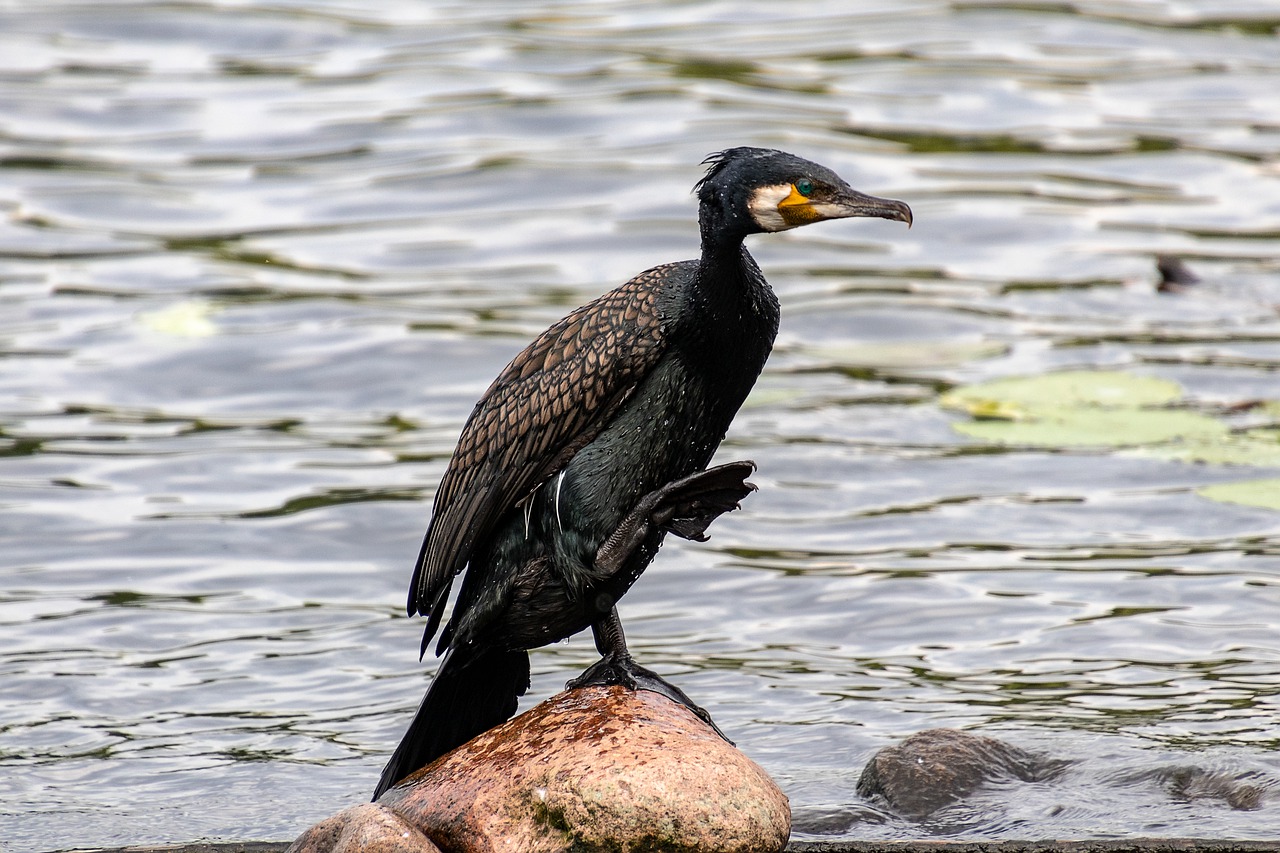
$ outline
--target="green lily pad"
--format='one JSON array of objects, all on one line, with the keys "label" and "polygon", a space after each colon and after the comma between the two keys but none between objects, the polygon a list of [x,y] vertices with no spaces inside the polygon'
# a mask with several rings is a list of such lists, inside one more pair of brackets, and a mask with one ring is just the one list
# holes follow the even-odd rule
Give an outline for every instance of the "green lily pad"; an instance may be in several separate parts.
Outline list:
[{"label": "green lily pad", "polygon": [[957,432],[974,438],[993,443],[1042,447],[1120,447],[1154,444],[1182,439],[1207,439],[1229,432],[1225,424],[1206,415],[1181,410],[1059,405],[1055,406],[1044,405],[1022,411],[1016,419],[997,419],[989,417],[953,424]]},{"label": "green lily pad", "polygon": [[1194,412],[1164,408],[1182,397],[1182,389],[1176,382],[1117,371],[1069,371],[1039,376],[1011,378],[957,388],[940,398],[941,406],[968,413],[974,420],[953,424],[956,432],[988,442],[1045,447],[1123,447],[1195,439],[1207,440],[1229,433],[1226,424],[1212,417]]},{"label": "green lily pad", "polygon": [[1270,478],[1218,484],[1199,489],[1197,493],[1206,498],[1220,502],[1231,503],[1276,510],[1280,510],[1280,478]]},{"label": "green lily pad", "polygon": [[1084,406],[1131,408],[1169,404],[1181,398],[1183,389],[1175,382],[1118,371],[1067,371],[1036,376],[1008,378],[954,389],[942,397],[940,402],[944,407],[969,412],[973,405],[996,401],[1025,408]]},{"label": "green lily pad", "polygon": [[[987,442],[1018,446],[1047,447],[1131,448],[1127,453],[1185,462],[1280,467],[1280,428],[1270,425],[1235,434],[1226,422],[1202,413],[1171,407],[1183,397],[1178,383],[1115,371],[1072,371],[1041,376],[1007,379],[954,389],[939,400],[943,407],[967,413],[971,419],[952,424],[958,433]],[[1197,494],[1212,500],[1280,510],[1280,478],[1221,484],[1198,489]],[[1265,414],[1280,410],[1279,404],[1272,400],[1259,407]]]},{"label": "green lily pad", "polygon": [[1214,464],[1245,465],[1259,467],[1280,467],[1280,431],[1272,429],[1259,429],[1246,432],[1242,435],[1228,434],[1174,444],[1143,448],[1137,451],[1140,455],[1189,462]]}]

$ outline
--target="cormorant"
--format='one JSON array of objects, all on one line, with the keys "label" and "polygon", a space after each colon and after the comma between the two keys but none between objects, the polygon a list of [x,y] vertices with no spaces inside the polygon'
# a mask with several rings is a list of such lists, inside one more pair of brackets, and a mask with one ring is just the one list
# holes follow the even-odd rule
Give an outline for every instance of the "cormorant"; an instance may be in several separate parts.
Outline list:
[{"label": "cormorant", "polygon": [[778,301],[742,241],[750,234],[781,231],[831,218],[876,217],[912,223],[908,205],[859,193],[829,169],[781,151],[742,147],[712,154],[695,191],[699,200],[701,258],[655,267],[569,314],[534,340],[504,369],[476,404],[437,491],[433,513],[411,581],[407,612],[427,616],[422,653],[439,628],[454,576],[467,571],[435,652],[446,655],[402,741],[382,773],[373,799],[420,767],[513,715],[530,682],[528,651],[592,627],[602,660],[570,684],[609,683],[658,689],[698,710],[682,693],[630,660],[614,605],[653,558],[666,532],[701,541],[707,525],[755,488],[745,481],[754,463],[736,462],[704,470],[770,354],[779,319]]},{"label": "cormorant", "polygon": [[1157,291],[1161,293],[1183,293],[1198,284],[1202,280],[1179,257],[1167,254],[1157,255],[1156,264],[1160,279],[1157,285]]}]

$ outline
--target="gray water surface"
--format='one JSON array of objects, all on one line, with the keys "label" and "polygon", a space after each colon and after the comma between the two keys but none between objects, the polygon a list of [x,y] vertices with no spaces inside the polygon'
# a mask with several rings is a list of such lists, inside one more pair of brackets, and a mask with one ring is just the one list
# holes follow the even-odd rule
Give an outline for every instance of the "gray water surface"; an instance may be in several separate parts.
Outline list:
[{"label": "gray water surface", "polygon": [[[757,461],[759,490],[703,544],[671,542],[620,607],[637,655],[693,695],[792,797],[798,838],[1090,838],[1144,835],[1280,839],[1280,512],[1206,500],[1196,489],[1277,471],[1168,461],[1140,454],[989,446],[957,434],[937,395],[954,384],[1075,367],[1109,367],[1181,382],[1194,408],[1280,398],[1280,8],[1273,2],[621,2],[58,2],[0,4],[0,847],[12,851],[208,839],[282,839],[367,796],[423,692],[433,661],[417,662],[420,622],[403,618],[405,588],[435,488],[464,418],[495,372],[546,324],[646,267],[697,253],[693,186],[706,153],[741,144],[781,147],[831,166],[862,190],[909,201],[917,224],[850,220],[752,239],[751,247],[784,304],[778,348],[720,454]],[[933,726],[960,727],[1075,761],[1056,783],[999,784],[922,825],[899,820],[853,793],[858,772],[875,750]],[[1257,809],[1170,794],[1148,772],[1182,766],[1249,781],[1264,790]],[[531,703],[548,696],[595,658],[589,637],[535,652]],[[1182,297],[1154,293],[1154,255],[1184,256],[1205,282]]]}]

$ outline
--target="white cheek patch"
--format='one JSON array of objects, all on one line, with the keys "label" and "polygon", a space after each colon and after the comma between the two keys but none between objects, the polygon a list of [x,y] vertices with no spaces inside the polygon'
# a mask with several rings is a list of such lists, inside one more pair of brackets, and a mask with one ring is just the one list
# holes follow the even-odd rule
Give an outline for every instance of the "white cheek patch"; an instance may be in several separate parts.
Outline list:
[{"label": "white cheek patch", "polygon": [[762,187],[754,191],[748,203],[748,209],[755,222],[765,231],[774,232],[786,230],[795,226],[786,221],[779,210],[779,204],[791,195],[793,186],[789,183]]}]

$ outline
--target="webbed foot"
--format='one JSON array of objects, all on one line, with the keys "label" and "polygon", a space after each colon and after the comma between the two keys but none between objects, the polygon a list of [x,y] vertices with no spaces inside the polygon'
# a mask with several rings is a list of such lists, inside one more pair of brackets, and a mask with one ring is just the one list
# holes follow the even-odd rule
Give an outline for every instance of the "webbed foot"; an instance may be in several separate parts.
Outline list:
[{"label": "webbed foot", "polygon": [[576,689],[589,686],[622,686],[630,690],[648,690],[662,695],[688,708],[729,744],[734,744],[716,724],[707,711],[692,701],[682,690],[647,668],[640,665],[627,653],[612,652],[605,655],[576,678],[566,684],[567,689]]}]

